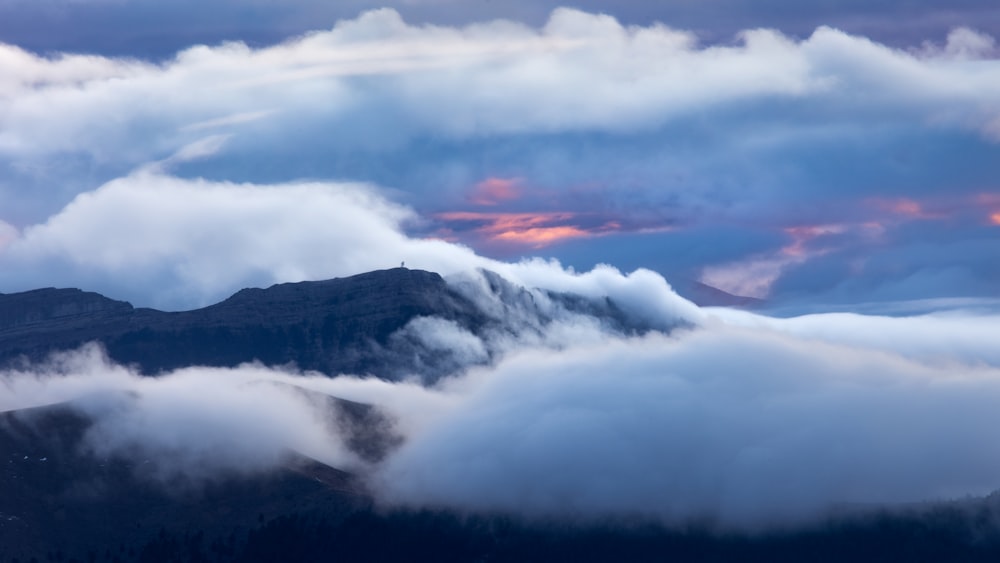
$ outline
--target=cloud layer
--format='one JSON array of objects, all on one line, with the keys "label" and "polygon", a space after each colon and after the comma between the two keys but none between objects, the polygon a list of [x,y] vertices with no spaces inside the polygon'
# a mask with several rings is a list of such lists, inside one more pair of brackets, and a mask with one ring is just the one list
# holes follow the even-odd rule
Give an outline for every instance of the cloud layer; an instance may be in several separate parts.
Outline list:
[{"label": "cloud layer", "polygon": [[[155,378],[142,378],[106,362],[92,347],[22,371],[0,373],[0,411],[70,400],[96,421],[86,438],[92,452],[135,459],[146,476],[172,484],[276,468],[294,451],[365,476],[376,497],[387,506],[433,507],[571,520],[641,516],[680,526],[695,520],[750,530],[810,522],[835,510],[946,500],[989,493],[1000,487],[1000,452],[988,430],[1000,422],[995,405],[1000,398],[1000,361],[969,332],[949,333],[949,327],[966,320],[992,335],[1000,324],[998,317],[884,319],[834,316],[824,320],[825,335],[809,327],[811,319],[790,320],[778,328],[735,326],[714,316],[697,328],[630,338],[611,336],[583,318],[567,317],[548,326],[542,340],[523,338],[503,346],[443,327],[423,327],[430,347],[454,350],[471,365],[480,362],[483,346],[504,350],[490,366],[470,368],[433,386],[348,377],[328,378],[248,366],[231,369],[189,368]],[[373,404],[393,419],[405,442],[380,463],[365,463],[344,447],[345,435],[315,396],[297,389]],[[851,342],[843,334],[882,333],[882,340],[871,345]],[[931,353],[921,348],[942,334],[950,335]],[[906,330],[884,330],[889,321]]]},{"label": "cloud layer", "polygon": [[409,442],[387,464],[380,481],[392,501],[545,516],[654,515],[676,524],[698,519],[752,527],[816,517],[837,506],[940,500],[995,491],[1000,454],[985,429],[994,424],[1000,371],[968,366],[933,369],[890,355],[729,329],[609,344],[562,354],[526,353],[501,364],[495,371],[469,376],[479,381],[458,407]]}]

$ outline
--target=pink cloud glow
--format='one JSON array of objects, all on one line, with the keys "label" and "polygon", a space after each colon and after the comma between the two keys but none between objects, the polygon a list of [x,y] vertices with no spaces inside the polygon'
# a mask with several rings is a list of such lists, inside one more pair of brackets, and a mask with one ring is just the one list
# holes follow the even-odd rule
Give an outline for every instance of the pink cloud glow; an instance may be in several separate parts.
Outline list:
[{"label": "pink cloud glow", "polygon": [[474,223],[478,225],[473,230],[492,241],[510,242],[532,246],[538,248],[564,240],[606,235],[620,230],[622,225],[612,220],[591,229],[572,222],[579,217],[579,214],[568,212],[519,213],[448,212],[436,215],[439,220],[452,223],[459,222]]},{"label": "pink cloud glow", "polygon": [[877,239],[885,232],[885,227],[877,222],[847,224],[799,225],[782,229],[792,240],[776,251],[757,255],[733,262],[709,266],[703,269],[699,281],[735,295],[765,299],[769,297],[772,285],[783,275],[788,268],[834,251],[838,248],[836,241],[833,246],[812,244],[817,240],[825,237],[837,235],[858,234],[869,240]]},{"label": "pink cloud glow", "polygon": [[468,201],[473,204],[483,206],[493,206],[502,202],[515,200],[520,198],[522,192],[521,187],[523,179],[519,178],[504,178],[490,177],[476,184],[468,197]]}]

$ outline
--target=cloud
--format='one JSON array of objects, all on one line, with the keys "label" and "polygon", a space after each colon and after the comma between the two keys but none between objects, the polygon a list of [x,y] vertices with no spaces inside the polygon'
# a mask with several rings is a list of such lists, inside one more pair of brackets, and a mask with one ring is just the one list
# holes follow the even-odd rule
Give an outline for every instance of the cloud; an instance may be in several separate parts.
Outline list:
[{"label": "cloud", "polygon": [[[799,43],[772,30],[749,30],[736,45],[699,47],[692,34],[663,26],[625,27],[611,17],[560,8],[540,30],[503,20],[457,28],[407,25],[394,10],[377,10],[338,23],[332,30],[315,32],[271,47],[253,49],[238,43],[191,47],[162,64],[70,54],[47,59],[6,45],[3,55],[14,63],[5,81],[7,127],[0,146],[12,152],[99,151],[127,147],[139,139],[135,132],[156,132],[134,148],[153,152],[205,123],[234,126],[264,119],[280,119],[284,130],[309,115],[333,126],[355,112],[381,129],[375,115],[388,109],[396,118],[395,128],[377,133],[389,137],[427,132],[465,137],[526,131],[539,132],[596,130],[622,133],[652,129],[682,117],[686,112],[766,100],[833,102],[845,93],[866,87],[862,103],[907,110],[913,116],[933,118],[944,105],[963,123],[973,127],[997,112],[992,95],[996,69],[985,59],[976,71],[950,59],[949,51],[914,56],[824,27]],[[986,42],[988,37],[968,31],[955,35]],[[884,106],[901,95],[908,103]],[[984,56],[973,50],[968,57]],[[278,108],[284,115],[268,114]]]},{"label": "cloud", "polygon": [[822,341],[858,349],[881,351],[901,356],[913,361],[943,367],[954,361],[970,365],[982,364],[1000,369],[1000,354],[992,342],[993,330],[1000,323],[1000,319],[993,313],[977,311],[975,307],[944,306],[939,303],[937,312],[919,315],[909,315],[896,317],[850,313],[809,314],[787,318],[777,318],[740,311],[724,309],[712,309],[710,314],[719,318],[728,324],[753,328],[764,328],[808,340]]},{"label": "cloud", "polygon": [[620,225],[610,221],[602,225],[588,228],[578,224],[589,218],[571,212],[517,213],[446,212],[437,214],[435,218],[449,225],[448,232],[461,232],[460,225],[464,223],[483,224],[473,230],[483,235],[491,242],[522,244],[539,248],[567,239],[592,237],[611,233],[619,229]]},{"label": "cloud", "polygon": [[[913,44],[908,51],[822,25],[801,37],[766,29],[748,29],[729,42],[701,42],[695,32],[655,24],[627,25],[611,16],[560,8],[537,26],[501,19],[465,25],[410,24],[391,8],[373,11],[266,47],[235,42],[192,46],[158,62],[56,52],[42,56],[8,44],[0,52],[10,72],[0,79],[0,163],[1,220],[22,232],[56,219],[76,198],[135,175],[135,171],[159,162],[184,181],[283,186],[304,182],[373,184],[393,189],[391,199],[429,220],[439,214],[462,212],[461,204],[491,202],[498,217],[550,217],[561,212],[601,221],[574,220],[487,233],[445,225],[440,235],[497,256],[528,256],[552,240],[547,256],[570,256],[569,242],[607,233],[607,254],[587,256],[588,266],[629,252],[630,233],[656,227],[727,237],[734,228],[761,242],[767,229],[777,233],[808,225],[845,225],[850,231],[874,219],[868,201],[911,201],[923,205],[946,192],[963,202],[993,189],[999,72],[987,33],[957,29],[943,45]],[[858,236],[834,250],[772,270],[775,298],[814,290],[817,269],[840,276],[832,293],[878,297],[878,288],[898,286],[926,296],[988,294],[992,281],[981,266],[990,255],[971,252],[956,258],[952,275],[924,262],[921,236],[942,236],[940,224],[905,231],[898,213],[882,224],[904,263],[899,269],[854,268],[872,261],[878,247]],[[692,279],[703,269],[767,260],[782,252],[781,245],[740,255],[731,244],[732,253],[678,269]],[[656,235],[643,245],[685,246]],[[514,244],[489,245],[497,235]],[[988,225],[994,209],[976,219]],[[857,271],[865,280],[849,283]]]},{"label": "cloud", "polygon": [[535,259],[508,264],[479,256],[466,247],[435,239],[410,238],[402,231],[405,223],[418,220],[411,210],[387,200],[375,187],[361,184],[310,182],[274,185],[240,184],[183,179],[166,175],[154,166],[106,184],[94,192],[81,195],[46,223],[24,229],[0,254],[0,281],[6,287],[28,289],[51,285],[51,280],[99,291],[141,306],[157,306],[175,310],[206,305],[220,300],[242,288],[284,282],[332,278],[396,266],[401,262],[448,276],[490,269],[520,285],[551,291],[568,291],[597,299],[612,298],[638,318],[660,327],[660,317],[691,322],[700,316],[693,304],[679,297],[659,274],[640,269],[626,275],[607,265],[582,273],[564,269],[558,262]]},{"label": "cloud", "polygon": [[467,249],[440,241],[409,239],[400,232],[400,223],[413,219],[411,211],[382,199],[372,187],[359,184],[308,183],[267,186],[184,180],[150,171],[141,171],[81,196],[44,224],[29,227],[2,253],[4,285],[30,288],[54,279],[85,285],[89,283],[111,293],[143,302],[175,307],[209,304],[244,286],[327,278],[390,267],[405,259],[414,266],[447,273],[479,260]]},{"label": "cloud", "polygon": [[[7,0],[0,3],[0,34],[41,53],[62,50],[165,57],[193,43],[215,44],[225,40],[243,40],[250,44],[271,44],[357,14],[372,5],[364,0],[346,0],[334,4],[312,0],[290,0],[279,4],[266,0],[196,2],[180,0],[168,5],[145,1],[118,2],[103,0],[50,0],[43,2]],[[694,5],[635,1],[583,0],[573,4],[592,13],[614,13],[623,23],[646,26],[658,21],[697,31],[715,44],[728,42],[740,29],[773,28],[795,36],[804,36],[821,24],[834,25],[842,29],[896,45],[912,45],[930,37],[943,37],[952,29],[965,26],[995,32],[1000,22],[1000,13],[995,7],[972,0],[950,3],[946,8],[931,0],[904,2],[842,2],[832,6],[817,4],[791,6],[781,0],[749,3],[742,0],[707,0]],[[477,3],[441,0],[386,0],[379,5],[396,9],[409,21],[442,25],[458,25],[503,18],[540,26],[560,1],[517,0]],[[186,17],[191,13],[199,13],[199,24],[193,27]],[[119,29],[134,30],[134,35],[110,33]]]},{"label": "cloud", "polygon": [[[413,328],[433,351],[451,350],[473,364],[482,359],[484,345],[501,352],[491,365],[468,369],[433,386],[348,377],[327,378],[248,365],[230,369],[189,368],[147,379],[108,363],[92,348],[37,366],[0,374],[0,411],[70,400],[95,421],[86,438],[92,451],[151,464],[145,476],[161,482],[192,482],[282,466],[291,450],[364,475],[382,505],[443,508],[575,521],[639,516],[679,526],[696,520],[749,531],[806,524],[835,511],[982,496],[1000,488],[1000,453],[986,429],[999,423],[995,404],[1000,394],[1000,358],[988,344],[1000,321],[995,317],[961,315],[890,319],[858,316],[804,317],[800,319],[735,318],[712,309],[715,318],[695,328],[628,338],[606,334],[582,316],[566,316],[543,328],[542,339],[526,338],[528,329],[498,347],[499,334],[474,336],[439,320],[425,319]],[[325,395],[371,404],[393,418],[405,441],[380,463],[363,463],[345,447],[345,429],[333,424],[318,398]]]},{"label": "cloud", "polygon": [[514,200],[518,199],[521,195],[523,179],[519,178],[502,178],[490,177],[476,184],[469,196],[469,202],[476,205],[488,206],[492,206],[504,201]]},{"label": "cloud", "polygon": [[[740,291],[748,285],[808,304],[996,294],[999,204],[994,189],[1000,72],[991,35],[957,28],[942,45],[912,42],[902,49],[823,25],[793,35],[751,26],[733,39],[706,41],[696,32],[562,8],[534,26],[503,19],[464,25],[418,25],[385,8],[264,46],[235,42],[191,46],[156,61],[63,53],[38,54],[10,45],[0,45],[0,214],[0,291],[72,284],[144,305],[178,309],[211,303],[242,287],[355,274],[399,264],[436,271],[516,330],[476,335],[442,319],[419,318],[394,337],[424,353],[449,355],[458,375],[434,386],[343,377],[328,379],[249,366],[228,370],[192,368],[145,380],[89,351],[0,376],[0,410],[71,400],[96,420],[89,438],[92,452],[156,460],[154,479],[201,479],[221,473],[272,469],[292,450],[367,474],[382,502],[544,516],[646,515],[676,523],[702,518],[748,527],[813,519],[842,504],[889,504],[986,494],[999,488],[1000,455],[983,429],[997,426],[997,318],[968,312],[901,318],[825,315],[780,319],[698,308],[678,296],[660,274],[640,267],[648,261]],[[307,395],[287,390],[290,386],[376,405],[396,418],[407,442],[379,466],[368,466],[345,448],[344,434]],[[590,315],[562,310],[549,291],[613,300],[626,316],[670,333],[624,338]],[[588,265],[579,272],[552,258],[499,262],[458,243],[416,236],[435,232],[437,216],[457,241],[513,240],[563,256]],[[631,274],[602,263],[610,259],[630,261]],[[456,209],[489,204],[489,213]],[[670,227],[642,240],[641,230]],[[466,231],[448,220],[472,221]]]},{"label": "cloud", "polygon": [[916,502],[986,494],[996,489],[1000,454],[981,429],[996,423],[994,404],[1000,388],[997,369],[963,364],[932,368],[889,354],[792,338],[772,332],[724,328],[590,345],[559,352],[522,352],[488,372],[474,372],[454,385],[466,395],[456,407],[410,439],[384,466],[378,481],[388,502],[530,515],[536,517],[584,517],[608,514],[653,516],[675,524],[697,519],[750,528],[819,518],[834,507]]},{"label": "cloud", "polygon": [[335,467],[352,468],[363,464],[346,446],[334,412],[286,383],[295,378],[277,371],[249,365],[232,370],[190,367],[159,378],[141,377],[127,368],[110,364],[99,348],[93,345],[55,357],[50,364],[0,373],[0,384],[5,390],[0,410],[18,409],[64,402],[92,420],[78,447],[87,455],[125,458],[134,462],[138,475],[172,487],[198,485],[205,481],[270,471],[292,461],[292,454],[303,455]]},{"label": "cloud", "polygon": [[5,247],[13,241],[18,238],[19,234],[17,230],[12,226],[0,220],[0,252],[2,252]]},{"label": "cloud", "polygon": [[782,229],[792,241],[775,252],[742,259],[732,263],[708,266],[701,272],[701,282],[736,295],[764,298],[769,297],[773,286],[788,270],[796,266],[821,257],[839,249],[846,244],[856,243],[859,237],[863,243],[880,240],[885,229],[880,223],[868,222],[858,225],[833,224],[829,225],[801,225]]}]

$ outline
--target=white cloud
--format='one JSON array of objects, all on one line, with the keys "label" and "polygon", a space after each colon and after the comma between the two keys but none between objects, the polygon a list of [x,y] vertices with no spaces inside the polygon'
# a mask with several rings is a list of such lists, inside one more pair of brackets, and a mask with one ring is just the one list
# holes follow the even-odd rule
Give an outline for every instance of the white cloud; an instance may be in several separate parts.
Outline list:
[{"label": "white cloud", "polygon": [[[247,366],[231,369],[189,368],[155,378],[142,378],[103,360],[92,348],[28,370],[0,373],[0,411],[70,400],[96,420],[87,440],[95,452],[151,462],[148,477],[166,481],[208,479],[236,472],[267,471],[283,463],[289,450],[365,474],[382,504],[509,512],[531,517],[594,518],[643,515],[679,525],[694,519],[750,529],[792,525],[823,517],[829,510],[942,500],[987,494],[1000,488],[1000,451],[987,429],[999,424],[1000,371],[972,331],[948,335],[952,342],[969,346],[939,346],[939,360],[925,364],[908,359],[914,349],[942,334],[942,325],[919,319],[898,319],[891,346],[869,346],[766,327],[742,328],[713,323],[668,335],[578,341],[554,350],[525,338],[494,366],[474,368],[431,387],[350,377],[326,378]],[[292,387],[380,406],[407,441],[379,465],[364,465],[343,447],[343,435],[315,401]],[[469,352],[469,335],[437,328],[435,346]],[[885,319],[858,317],[850,321],[859,338],[884,330]],[[995,334],[1000,320],[970,319]]]},{"label": "white cloud", "polygon": [[387,503],[516,513],[540,517],[646,515],[681,524],[693,518],[752,528],[819,518],[835,507],[937,500],[988,493],[1000,487],[1000,451],[983,429],[1000,422],[994,405],[1000,396],[1000,370],[964,364],[930,368],[886,353],[799,339],[764,330],[753,331],[718,328],[578,347],[563,351],[527,351],[458,383],[463,398],[450,411],[417,433],[386,463],[377,481]]},{"label": "white cloud", "polygon": [[[763,29],[745,31],[731,44],[700,45],[696,34],[662,25],[626,26],[609,16],[559,8],[538,28],[506,20],[463,26],[409,25],[394,11],[383,8],[268,48],[255,48],[239,43],[193,46],[160,63],[79,55],[39,56],[9,45],[0,49],[6,71],[0,81],[0,174],[1,220],[22,230],[57,213],[74,197],[152,163],[178,164],[177,175],[276,183],[302,177],[372,179],[400,190],[429,210],[452,205],[463,188],[505,167],[539,188],[562,192],[593,184],[625,215],[647,213],[683,228],[707,217],[711,221],[786,222],[802,210],[787,203],[790,198],[819,210],[835,190],[892,192],[921,172],[905,162],[915,128],[925,143],[941,142],[935,135],[971,132],[995,139],[1000,116],[1000,64],[990,56],[988,35],[956,29],[947,45],[908,52],[825,27],[801,40]],[[868,142],[904,155],[837,167],[842,180],[812,161],[860,158],[849,151]],[[972,172],[973,179],[954,189],[968,195],[982,188]],[[782,275],[782,267],[772,267],[769,276]],[[562,143],[559,135],[583,135]],[[663,136],[661,146],[645,135]]]},{"label": "white cloud", "polygon": [[102,457],[115,456],[131,459],[140,475],[173,485],[196,484],[202,480],[269,471],[289,461],[292,452],[347,470],[362,464],[345,446],[334,413],[286,383],[295,379],[278,371],[247,365],[238,369],[186,368],[159,378],[142,377],[123,367],[110,364],[95,345],[55,358],[55,364],[37,366],[27,371],[0,372],[0,384],[6,392],[0,403],[0,411],[67,402],[93,420],[80,445],[84,452]]},{"label": "white cloud", "polygon": [[[481,257],[463,246],[439,240],[411,238],[402,231],[405,224],[417,218],[411,209],[389,202],[374,186],[352,183],[310,182],[270,185],[242,184],[175,178],[153,167],[148,167],[81,195],[45,223],[28,227],[19,234],[7,228],[8,243],[0,254],[0,281],[5,287],[25,290],[53,284],[83,287],[143,306],[159,306],[175,310],[213,303],[244,287],[347,276],[368,271],[393,267],[404,261],[408,266],[448,275],[473,273],[478,268],[494,270],[518,284],[533,288],[575,293],[595,298],[611,297],[628,312],[658,327],[673,326],[679,320],[694,322],[701,316],[695,306],[677,296],[661,276],[645,269],[626,275],[607,265],[579,275],[554,261],[531,260],[510,264]],[[204,146],[180,152],[187,157],[200,155]]]},{"label": "white cloud", "polygon": [[802,338],[833,343],[860,349],[879,350],[893,353],[919,362],[946,366],[953,362],[988,365],[1000,369],[1000,349],[996,347],[995,330],[1000,324],[1000,316],[956,310],[948,311],[939,304],[940,312],[916,316],[892,317],[846,313],[832,313],[805,315],[784,319],[727,309],[710,309],[708,315],[731,325],[772,330]]},{"label": "white cloud", "polygon": [[458,28],[408,25],[391,9],[376,10],[276,46],[256,50],[238,43],[191,47],[163,64],[68,54],[46,59],[8,45],[0,50],[7,70],[0,84],[0,114],[5,122],[0,151],[13,156],[77,150],[104,158],[151,160],[165,148],[187,143],[193,130],[208,124],[238,128],[271,113],[281,129],[294,130],[303,118],[331,124],[359,116],[377,126],[376,115],[388,111],[395,115],[394,129],[379,132],[389,137],[416,131],[464,136],[499,133],[580,130],[628,131],[659,126],[691,111],[706,111],[721,105],[789,97],[814,100],[834,107],[856,97],[860,88],[871,107],[909,107],[916,118],[929,118],[947,109],[967,124],[997,116],[996,92],[1000,67],[986,57],[992,38],[969,30],[954,31],[946,48],[915,55],[822,27],[806,40],[796,41],[771,30],[746,30],[737,45],[700,47],[692,34],[659,25],[626,28],[612,17],[559,8],[541,30],[502,20]]},{"label": "white cloud", "polygon": [[30,227],[0,255],[5,285],[32,288],[54,278],[66,283],[92,282],[106,290],[118,290],[143,302],[177,307],[209,303],[245,286],[336,277],[395,266],[404,259],[415,267],[448,273],[477,260],[470,250],[441,241],[409,239],[400,232],[400,223],[413,218],[412,212],[380,197],[372,187],[359,184],[303,183],[269,186],[178,179],[147,170],[111,182],[93,192],[80,195],[62,211],[43,224]]}]

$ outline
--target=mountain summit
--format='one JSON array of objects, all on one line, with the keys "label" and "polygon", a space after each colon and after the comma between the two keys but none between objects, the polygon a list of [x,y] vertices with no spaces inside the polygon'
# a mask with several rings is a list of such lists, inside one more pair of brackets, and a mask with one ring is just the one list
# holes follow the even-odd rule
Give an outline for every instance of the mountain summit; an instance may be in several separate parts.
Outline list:
[{"label": "mountain summit", "polygon": [[[332,280],[277,284],[266,289],[246,288],[217,304],[191,311],[171,312],[142,308],[79,289],[42,289],[0,296],[0,365],[42,361],[54,352],[74,349],[88,342],[101,342],[112,361],[135,366],[147,376],[192,365],[227,367],[255,361],[271,366],[291,365],[333,376],[343,373],[368,374],[392,380],[416,374],[434,380],[471,360],[454,357],[452,351],[426,346],[427,332],[442,328],[481,336],[545,326],[556,312],[589,315],[617,331],[632,332],[648,330],[649,326],[628,316],[610,299],[594,299],[552,292],[533,293],[489,272],[482,272],[483,283],[449,283],[437,273],[396,267]],[[489,348],[472,360],[485,364],[492,356]]]}]

